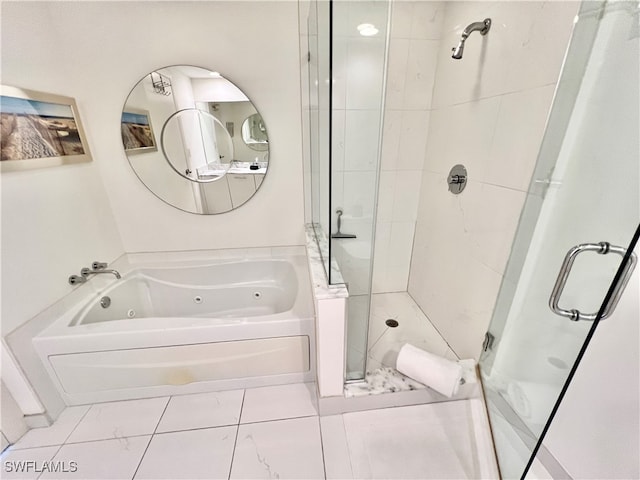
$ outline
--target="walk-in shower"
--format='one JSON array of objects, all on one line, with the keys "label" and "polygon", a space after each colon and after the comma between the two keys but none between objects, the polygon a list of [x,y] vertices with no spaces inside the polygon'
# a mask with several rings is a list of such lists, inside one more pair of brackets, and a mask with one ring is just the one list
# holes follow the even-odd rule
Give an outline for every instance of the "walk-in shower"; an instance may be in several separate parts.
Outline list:
[{"label": "walk-in shower", "polygon": [[[576,459],[550,436],[551,453],[540,444],[559,399],[609,301],[606,293],[631,255],[633,234],[639,217],[638,180],[639,155],[637,2],[313,2],[309,22],[310,217],[324,252],[328,283],[346,283],[349,289],[345,381],[361,381],[378,369],[394,369],[399,350],[405,342],[451,360],[473,358],[479,361],[502,477],[518,477],[538,459],[557,476]],[[586,253],[577,260],[562,293],[560,308],[596,313],[596,322],[573,322],[553,313],[548,304],[565,254],[574,246],[600,242],[620,247],[621,256]],[[620,304],[599,329],[631,328],[623,312],[635,302],[637,270],[620,296]],[[464,162],[464,192],[450,190],[450,170]],[[379,36],[362,37],[357,25],[374,24]],[[616,461],[621,466],[634,446],[622,445]],[[484,36],[491,26],[491,41],[467,41],[474,31]],[[356,238],[336,238],[338,217],[341,231]]]}]

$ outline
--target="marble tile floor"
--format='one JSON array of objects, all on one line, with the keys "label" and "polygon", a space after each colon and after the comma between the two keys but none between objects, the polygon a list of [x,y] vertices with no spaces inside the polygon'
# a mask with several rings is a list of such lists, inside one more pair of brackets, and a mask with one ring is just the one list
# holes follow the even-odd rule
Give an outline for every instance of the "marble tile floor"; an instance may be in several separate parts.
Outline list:
[{"label": "marble tile floor", "polygon": [[[316,413],[315,384],[309,383],[106,403],[68,407],[51,427],[32,430],[2,454],[2,478],[143,479],[232,479],[291,478],[295,479],[436,478],[490,478],[496,475],[491,466],[493,458],[486,420],[479,399],[375,410],[320,417]],[[58,467],[58,472],[46,471]]]}]

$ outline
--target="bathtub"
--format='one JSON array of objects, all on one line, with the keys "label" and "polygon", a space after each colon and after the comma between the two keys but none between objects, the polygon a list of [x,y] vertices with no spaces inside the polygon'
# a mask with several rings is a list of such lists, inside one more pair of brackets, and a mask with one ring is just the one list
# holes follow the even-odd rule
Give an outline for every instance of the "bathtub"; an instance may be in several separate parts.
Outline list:
[{"label": "bathtub", "polygon": [[[314,312],[305,255],[300,254],[270,258],[232,258],[195,261],[144,262],[136,264],[118,280],[114,278],[103,288],[88,290],[88,295],[33,339],[33,345],[44,366],[66,403],[70,405],[127,399],[252,387],[314,380],[315,367]],[[89,286],[93,279],[78,288]]]}]

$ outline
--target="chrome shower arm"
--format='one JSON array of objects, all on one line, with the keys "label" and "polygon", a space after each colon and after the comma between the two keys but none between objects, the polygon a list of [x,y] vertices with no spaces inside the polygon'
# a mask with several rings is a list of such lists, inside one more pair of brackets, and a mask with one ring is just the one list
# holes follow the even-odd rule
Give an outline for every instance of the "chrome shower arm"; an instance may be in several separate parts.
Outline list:
[{"label": "chrome shower arm", "polygon": [[466,39],[472,32],[479,31],[483,36],[487,34],[491,26],[491,18],[487,18],[480,22],[474,22],[470,24],[464,29],[462,33],[462,37]]},{"label": "chrome shower arm", "polygon": [[482,36],[486,35],[490,29],[491,25],[491,18],[487,18],[480,22],[475,22],[470,24],[463,30],[460,41],[457,47],[452,47],[452,58],[457,59],[461,59],[463,54],[464,48],[465,43],[470,34],[475,31],[479,31]]}]

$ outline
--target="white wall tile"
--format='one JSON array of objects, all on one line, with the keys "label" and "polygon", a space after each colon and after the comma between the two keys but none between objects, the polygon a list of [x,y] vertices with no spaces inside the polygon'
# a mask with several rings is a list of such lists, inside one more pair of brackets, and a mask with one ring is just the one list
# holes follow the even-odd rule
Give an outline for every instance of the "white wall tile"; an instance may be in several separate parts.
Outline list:
[{"label": "white wall tile", "polygon": [[[392,109],[400,109],[404,107],[405,86],[407,81],[406,75],[409,53],[410,39],[392,38],[389,45],[387,75],[385,106],[385,111]],[[394,5],[401,5],[405,2],[395,2]]]},{"label": "white wall tile", "polygon": [[403,113],[397,164],[398,169],[403,170],[419,170],[423,169],[425,148],[427,144],[427,140],[429,125],[430,113],[425,110],[419,110],[413,111],[405,110]]},{"label": "white wall tile", "polygon": [[417,1],[413,3],[413,9],[411,17],[411,38],[418,39],[424,39],[439,40],[441,36],[445,9],[445,2],[429,1]]},{"label": "white wall tile", "polygon": [[344,216],[355,218],[363,218],[373,219],[373,213],[375,197],[376,181],[376,172],[372,171],[347,171],[344,175]]},{"label": "white wall tile", "polygon": [[410,40],[407,64],[404,99],[403,104],[403,108],[414,110],[427,109],[431,109],[432,98],[434,83],[434,77],[437,61],[440,42],[435,40]]},{"label": "white wall tile", "polygon": [[524,191],[528,190],[530,179],[535,165],[545,129],[548,116],[555,89],[553,85],[538,88],[502,96],[496,123],[496,133],[493,137],[491,148],[480,176],[479,180]]},{"label": "white wall tile", "polygon": [[345,139],[344,134],[345,130],[346,114],[345,110],[334,107],[332,115],[332,155],[331,159],[332,165],[332,172],[341,171],[345,170]]},{"label": "white wall tile", "polygon": [[501,275],[504,271],[511,250],[511,246],[526,196],[525,192],[495,186],[488,184],[469,182],[468,186],[463,193],[468,193],[464,198],[460,198],[460,214],[457,220],[461,222],[464,232],[465,249],[477,260]]},{"label": "white wall tile", "polygon": [[390,265],[397,266],[405,266],[408,268],[411,257],[411,247],[413,243],[415,225],[414,222],[392,222],[391,233],[389,245],[390,253],[388,261]]},{"label": "white wall tile", "polygon": [[394,195],[392,219],[395,222],[415,222],[419,205],[422,177],[422,170],[407,170],[397,172]]},{"label": "white wall tile", "polygon": [[[438,64],[438,74],[434,90],[434,106],[450,105],[555,83],[557,79],[577,8],[577,2],[452,2],[447,4]],[[484,37],[474,32],[466,42],[463,58],[459,60],[451,59],[451,48],[459,43],[461,31],[470,23],[488,17],[492,19],[491,31]]]},{"label": "white wall tile", "polygon": [[561,2],[532,2],[520,5],[516,4],[509,9],[513,27],[518,24],[530,26],[527,28],[512,28],[516,38],[513,44],[518,48],[511,60],[506,81],[506,91],[517,91],[528,88],[557,83],[567,44],[571,34],[574,18],[577,13],[580,2],[574,1],[563,1]]},{"label": "white wall tile", "polygon": [[377,204],[377,222],[389,222],[393,220],[394,206],[394,202],[396,195],[396,182],[398,172],[394,170],[389,171],[381,171],[379,180]]},{"label": "white wall tile", "polygon": [[[345,36],[335,35],[333,39],[332,74],[333,75],[332,94],[332,107],[335,109],[346,109],[347,82],[347,77],[348,73],[347,69],[348,47],[349,39]],[[328,84],[328,78],[322,78],[318,80],[323,83],[322,89]],[[328,49],[326,40],[321,40],[319,44]],[[325,54],[328,59],[328,50]],[[321,55],[320,51],[318,54]]]},{"label": "white wall tile", "polygon": [[398,156],[401,138],[403,110],[392,110],[386,109],[384,115],[383,139],[381,153],[381,171],[397,170]]},{"label": "white wall tile", "polygon": [[407,39],[411,38],[412,33],[411,31],[415,2],[403,1],[399,2],[397,1],[392,3],[391,25],[390,36],[393,40],[400,39]]},{"label": "white wall tile", "polygon": [[348,38],[347,71],[346,102],[346,109],[378,109],[382,102],[382,89],[385,43],[384,38],[374,37],[360,37]]},{"label": "white wall tile", "polygon": [[376,225],[376,230],[374,254],[374,261],[372,285],[372,292],[376,293],[387,292],[389,287],[386,274],[387,270],[389,253],[389,243],[391,232],[391,222],[386,222],[378,221]]},{"label": "white wall tile", "polygon": [[378,138],[380,126],[380,116],[378,110],[347,110],[346,115],[345,130],[346,134],[345,139],[345,171],[373,171],[377,168]]},{"label": "white wall tile", "polygon": [[425,160],[425,169],[429,171],[448,174],[450,168],[459,163],[465,164],[471,180],[477,179],[483,170],[491,146],[491,142],[494,135],[500,102],[499,96],[480,101],[445,107],[432,111],[429,126],[429,139],[427,143],[427,152]]}]

